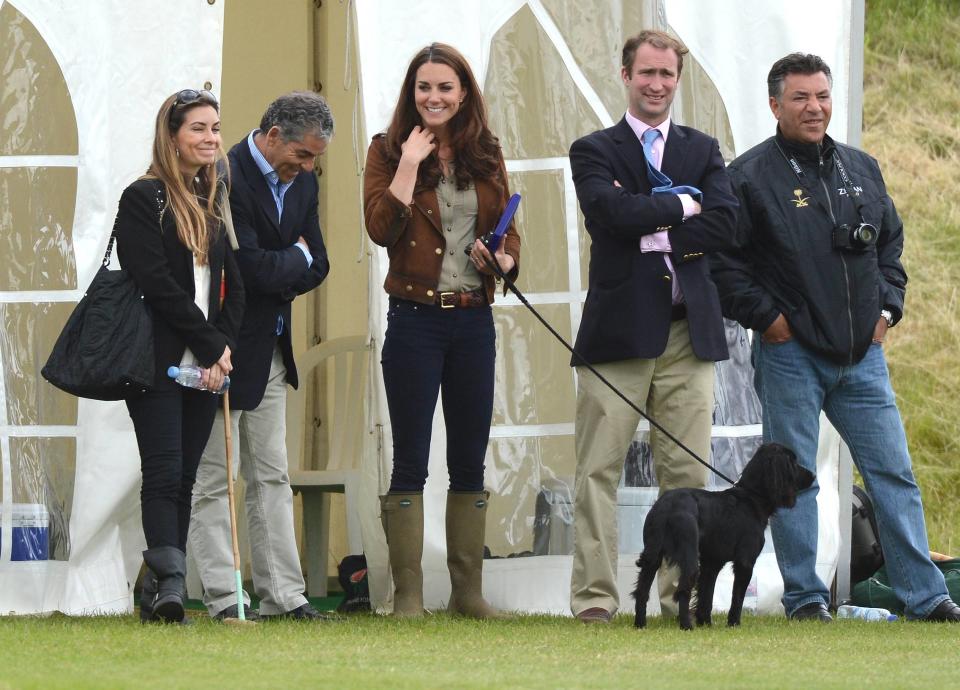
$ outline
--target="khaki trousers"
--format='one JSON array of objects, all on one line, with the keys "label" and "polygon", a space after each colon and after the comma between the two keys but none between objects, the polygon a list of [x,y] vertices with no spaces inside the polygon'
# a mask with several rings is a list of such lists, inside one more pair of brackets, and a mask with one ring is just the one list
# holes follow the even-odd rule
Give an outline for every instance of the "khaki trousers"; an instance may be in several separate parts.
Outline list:
[{"label": "khaki trousers", "polygon": [[[577,367],[578,377],[576,432],[577,469],[575,482],[574,555],[571,585],[571,610],[575,615],[588,608],[598,607],[614,613],[618,610],[620,599],[617,587],[618,547],[617,522],[617,489],[627,451],[642,418],[585,367]],[[627,397],[703,459],[709,458],[714,400],[714,362],[698,360],[693,353],[686,319],[672,323],[665,352],[656,359],[638,359],[595,365],[596,369]],[[660,493],[676,488],[705,486],[708,470],[656,429],[651,429],[650,440]],[[661,586],[661,599],[673,596],[668,586]],[[661,572],[658,579],[667,585],[674,578]],[[676,609],[671,597],[662,607]]]},{"label": "khaki trousers", "polygon": [[[242,474],[246,484],[245,503],[251,552],[251,565],[254,590],[260,598],[260,613],[268,615],[283,614],[308,602],[304,596],[305,585],[300,564],[294,529],[293,498],[289,482],[285,439],[286,371],[279,349],[275,348],[263,400],[254,411],[232,411],[233,472]],[[189,534],[189,548],[197,566],[204,591],[203,600],[211,616],[236,603],[235,583],[226,481],[223,409],[218,411],[211,435],[200,461],[193,493],[193,508]],[[249,604],[249,596],[244,591],[244,601]]]}]

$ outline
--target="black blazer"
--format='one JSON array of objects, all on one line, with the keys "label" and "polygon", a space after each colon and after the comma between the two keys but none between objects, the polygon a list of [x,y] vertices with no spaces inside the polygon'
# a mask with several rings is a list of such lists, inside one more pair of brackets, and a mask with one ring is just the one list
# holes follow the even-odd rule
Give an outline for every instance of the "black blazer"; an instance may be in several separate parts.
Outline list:
[{"label": "black blazer", "polygon": [[[180,363],[186,346],[191,349],[203,367],[209,367],[219,359],[228,345],[234,353],[237,348],[236,340],[244,308],[244,290],[238,267],[232,251],[227,251],[227,241],[222,226],[209,251],[211,283],[207,318],[194,302],[195,292],[192,253],[179,239],[172,211],[164,209],[166,204],[165,185],[158,179],[139,179],[125,189],[120,199],[115,225],[117,236],[117,251],[122,267],[129,271],[140,288],[151,311],[154,333],[157,389],[175,385],[166,375],[167,367]],[[226,299],[221,310],[220,299],[222,272],[226,278]]]},{"label": "black blazer", "polygon": [[686,302],[692,347],[699,360],[716,361],[727,359],[728,355],[719,299],[703,254],[728,248],[733,244],[738,203],[733,193],[716,140],[696,130],[671,124],[660,169],[677,185],[692,185],[703,191],[702,212],[683,221],[682,203],[675,194],[651,195],[641,142],[624,118],[617,125],[576,140],[569,151],[575,189],[592,242],[589,270],[589,286],[575,348],[590,364],[659,356],[665,351],[671,320],[672,296],[671,277],[660,252],[641,253],[639,239],[645,235],[667,229],[672,251],[670,256]]},{"label": "black blazer", "polygon": [[[267,383],[274,346],[279,345],[287,371],[286,379],[295,389],[299,384],[291,343],[291,304],[295,296],[306,293],[321,284],[329,271],[329,264],[319,225],[317,201],[318,183],[313,172],[300,172],[285,194],[282,222],[278,222],[276,205],[267,183],[252,157],[245,137],[228,152],[231,176],[230,204],[239,245],[238,261],[246,290],[246,309],[241,327],[237,352],[233,359],[234,371],[231,382],[231,408],[245,410],[255,409],[261,402]],[[306,240],[313,258],[313,264],[308,268],[305,256],[294,244],[301,235]],[[278,316],[282,317],[284,326],[280,337],[276,333]]]}]

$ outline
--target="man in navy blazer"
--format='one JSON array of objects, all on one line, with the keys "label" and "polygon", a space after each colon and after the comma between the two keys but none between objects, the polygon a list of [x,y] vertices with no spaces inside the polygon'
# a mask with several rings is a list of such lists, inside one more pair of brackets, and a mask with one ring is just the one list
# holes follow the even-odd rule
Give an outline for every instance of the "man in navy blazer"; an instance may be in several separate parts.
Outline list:
[{"label": "man in navy blazer", "polygon": [[[571,588],[571,610],[583,622],[608,622],[618,608],[617,488],[628,449],[641,418],[581,364],[588,361],[636,404],[702,458],[709,458],[713,406],[714,362],[728,358],[721,308],[705,254],[729,247],[733,243],[737,206],[716,140],[696,130],[671,123],[669,112],[687,50],[676,38],[658,31],[645,31],[625,42],[620,73],[628,93],[629,108],[620,123],[577,140],[570,149],[570,159],[576,192],[592,242],[587,295],[575,347],[578,380],[576,426],[577,473],[575,487],[574,555]],[[654,429],[649,434],[660,493],[673,488],[705,486],[708,470]],[[675,611],[669,574],[660,571],[661,606],[668,612]]]},{"label": "man in navy blazer", "polygon": [[[231,188],[230,205],[239,246],[238,261],[247,293],[246,308],[233,361],[230,393],[235,443],[239,448],[239,469],[246,481],[246,509],[250,539],[254,588],[261,601],[259,615],[310,619],[323,618],[308,602],[294,534],[292,492],[289,485],[285,440],[286,384],[299,385],[291,343],[291,304],[294,298],[317,287],[328,274],[329,265],[319,225],[317,203],[318,185],[314,170],[316,158],[323,154],[333,133],[333,117],[324,99],[314,93],[298,92],[282,96],[269,105],[258,128],[230,150]],[[238,616],[226,489],[225,454],[221,411],[200,463],[194,493],[189,545],[203,584],[203,599],[211,616],[222,619]],[[244,592],[245,611],[250,597]]]}]

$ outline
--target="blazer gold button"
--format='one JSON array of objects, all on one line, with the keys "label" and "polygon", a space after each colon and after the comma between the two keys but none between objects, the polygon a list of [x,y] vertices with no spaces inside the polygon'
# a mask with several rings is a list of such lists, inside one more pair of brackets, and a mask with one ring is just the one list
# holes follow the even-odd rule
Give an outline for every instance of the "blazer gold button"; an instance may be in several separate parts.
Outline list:
[{"label": "blazer gold button", "polygon": [[412,291],[413,289],[412,285],[407,285],[405,289],[408,292]]},{"label": "blazer gold button", "polygon": [[664,275],[662,279],[668,282],[672,279],[671,278],[669,275]]},{"label": "blazer gold button", "polygon": [[432,209],[427,209],[427,213],[428,215],[432,215]]},{"label": "blazer gold button", "polygon": [[435,249],[435,253],[438,255],[441,255],[442,253],[442,249],[438,247],[438,248]]},{"label": "blazer gold button", "polygon": [[429,297],[433,297],[434,295],[434,291],[428,289],[426,293],[427,296]]},{"label": "blazer gold button", "polygon": [[411,247],[415,247],[416,246],[416,242],[415,240],[411,240],[409,244],[410,244]]}]

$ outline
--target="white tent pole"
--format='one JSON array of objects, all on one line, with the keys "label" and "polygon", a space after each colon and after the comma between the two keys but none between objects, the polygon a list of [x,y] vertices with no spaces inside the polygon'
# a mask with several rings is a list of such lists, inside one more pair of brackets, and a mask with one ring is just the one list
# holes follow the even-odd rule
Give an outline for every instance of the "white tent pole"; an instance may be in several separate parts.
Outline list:
[{"label": "white tent pole", "polygon": [[847,143],[860,148],[862,137],[863,109],[864,52],[865,46],[865,0],[852,0],[850,26],[849,76],[847,84],[848,119],[847,126]]}]

